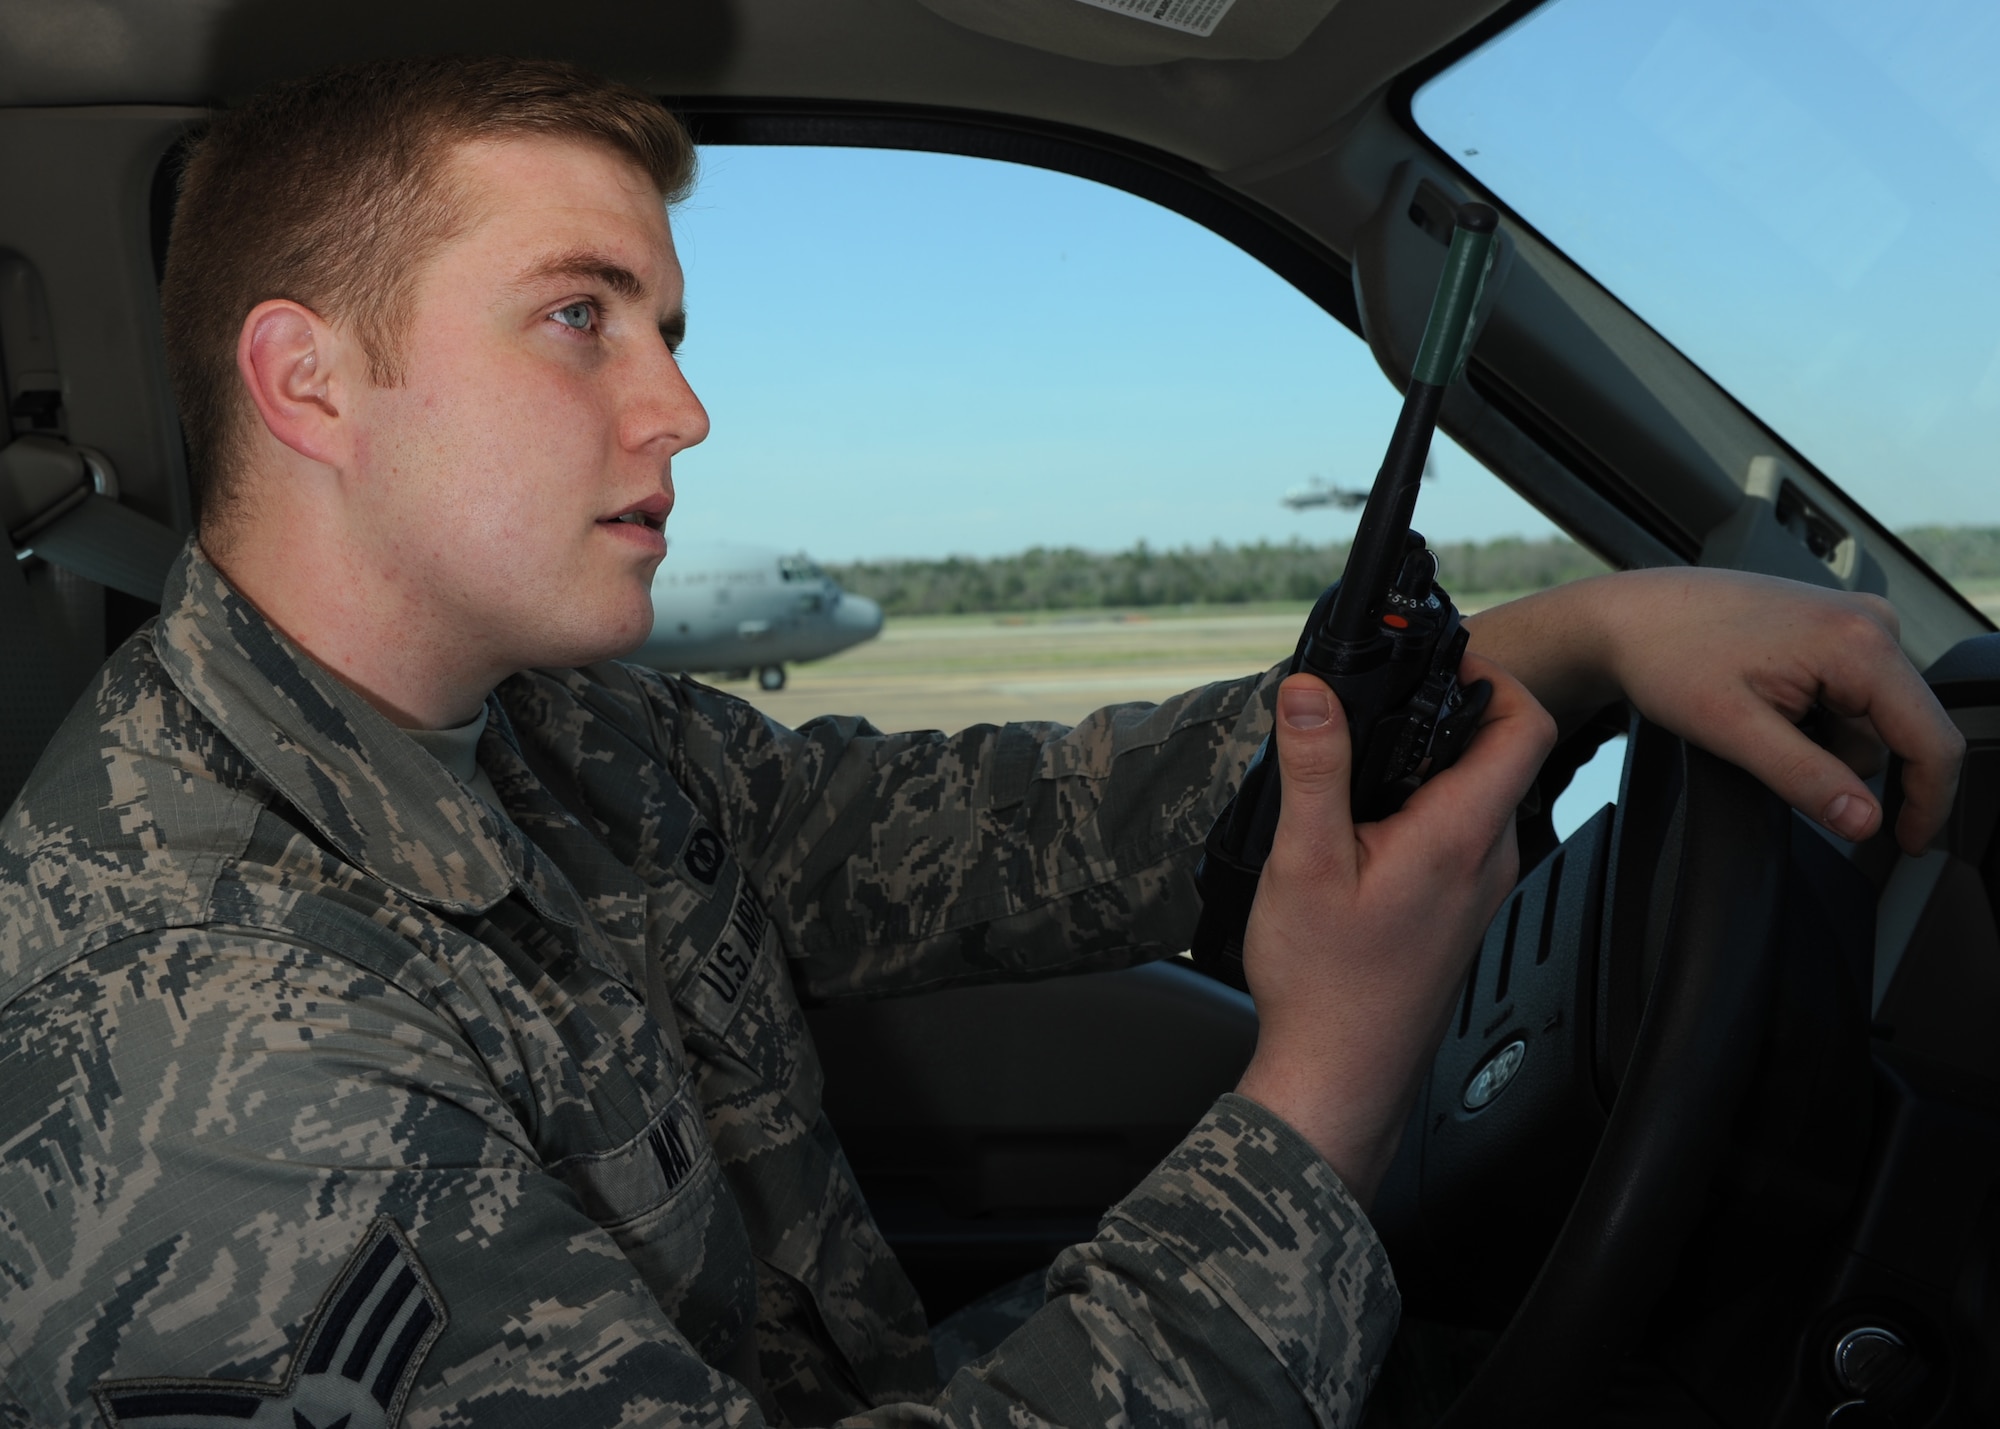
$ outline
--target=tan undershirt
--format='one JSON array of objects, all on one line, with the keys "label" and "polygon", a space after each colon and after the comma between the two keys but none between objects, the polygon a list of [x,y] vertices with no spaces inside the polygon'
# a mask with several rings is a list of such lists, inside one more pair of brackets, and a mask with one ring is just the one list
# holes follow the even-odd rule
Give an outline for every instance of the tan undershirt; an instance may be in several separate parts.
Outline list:
[{"label": "tan undershirt", "polygon": [[459,726],[442,729],[408,729],[404,731],[491,808],[505,816],[502,803],[489,777],[477,761],[477,746],[487,724],[487,712],[483,705],[473,720]]}]

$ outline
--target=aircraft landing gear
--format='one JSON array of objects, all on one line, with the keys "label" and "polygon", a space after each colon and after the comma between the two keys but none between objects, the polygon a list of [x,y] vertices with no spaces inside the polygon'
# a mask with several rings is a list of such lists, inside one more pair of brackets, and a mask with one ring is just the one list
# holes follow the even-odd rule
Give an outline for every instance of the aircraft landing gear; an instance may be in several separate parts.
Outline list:
[{"label": "aircraft landing gear", "polygon": [[757,682],[760,689],[769,692],[779,691],[785,687],[787,677],[784,668],[780,665],[767,665],[757,670]]}]

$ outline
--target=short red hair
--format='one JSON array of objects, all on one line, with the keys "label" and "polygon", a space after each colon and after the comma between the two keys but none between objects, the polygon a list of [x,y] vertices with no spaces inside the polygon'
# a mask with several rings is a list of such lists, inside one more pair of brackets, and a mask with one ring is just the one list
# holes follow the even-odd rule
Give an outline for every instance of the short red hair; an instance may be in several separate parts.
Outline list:
[{"label": "short red hair", "polygon": [[355,331],[377,384],[400,382],[400,325],[417,272],[462,223],[463,205],[450,180],[452,150],[465,142],[521,136],[553,137],[603,145],[645,171],[667,204],[680,200],[693,184],[694,148],[684,128],[655,98],[562,63],[535,60],[442,57],[355,65],[272,86],[215,120],[191,152],[182,178],[161,292],[166,351],[189,452],[195,503],[205,536],[219,536],[237,498],[250,405],[235,366],[242,321],[260,302],[287,298]]}]

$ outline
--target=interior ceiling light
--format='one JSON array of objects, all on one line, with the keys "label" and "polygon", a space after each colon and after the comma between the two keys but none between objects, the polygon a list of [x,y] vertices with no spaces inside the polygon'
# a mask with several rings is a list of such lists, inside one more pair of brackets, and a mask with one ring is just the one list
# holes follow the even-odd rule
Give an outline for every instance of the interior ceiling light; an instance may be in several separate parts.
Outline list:
[{"label": "interior ceiling light", "polygon": [[1082,60],[1115,65],[1149,65],[1185,59],[1279,59],[1291,54],[1333,9],[1340,0],[920,0],[928,9],[966,28],[1004,40]]}]

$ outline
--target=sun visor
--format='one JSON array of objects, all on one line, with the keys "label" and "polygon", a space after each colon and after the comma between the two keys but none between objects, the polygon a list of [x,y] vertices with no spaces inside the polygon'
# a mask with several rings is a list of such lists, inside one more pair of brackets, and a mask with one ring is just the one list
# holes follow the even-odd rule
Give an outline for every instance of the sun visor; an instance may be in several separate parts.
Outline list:
[{"label": "sun visor", "polygon": [[1078,59],[1113,65],[1149,65],[1185,59],[1280,59],[1295,50],[1340,0],[919,0],[928,9],[964,27],[997,38]]}]

